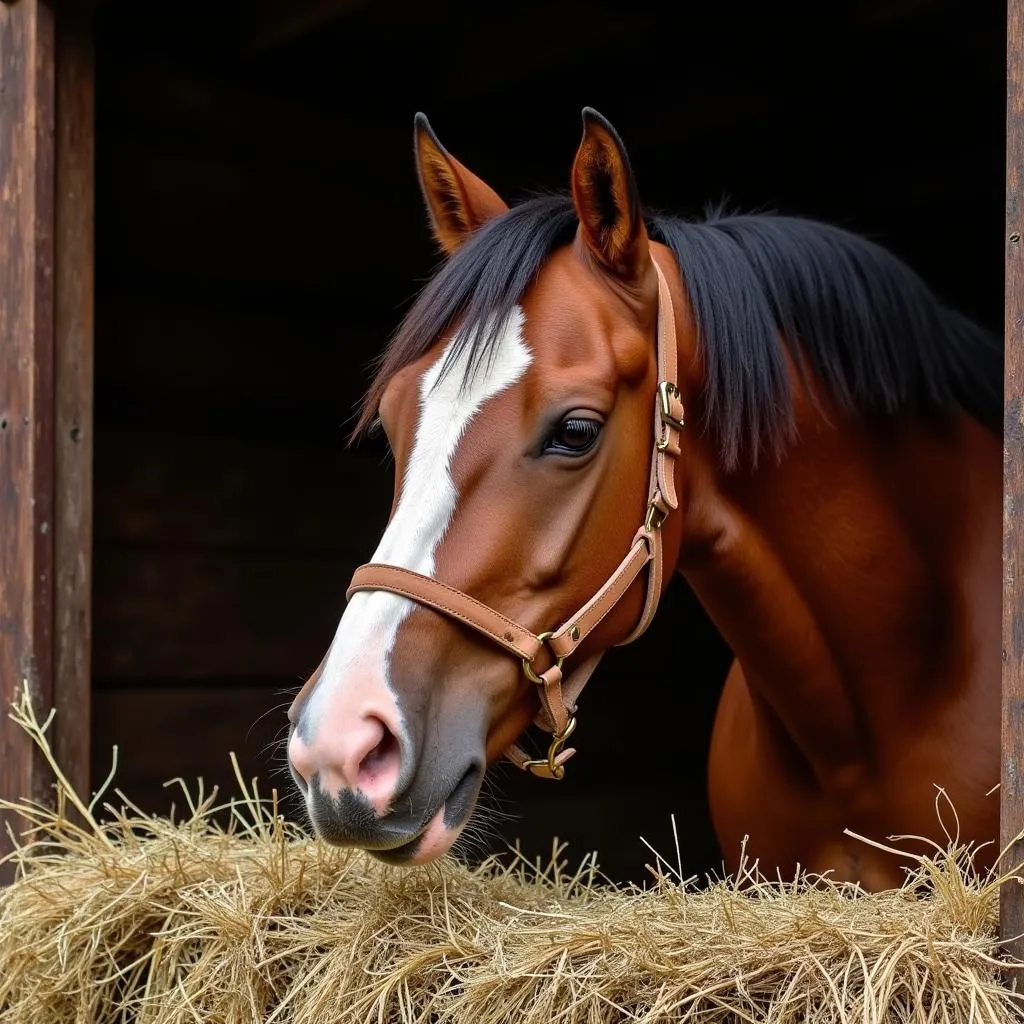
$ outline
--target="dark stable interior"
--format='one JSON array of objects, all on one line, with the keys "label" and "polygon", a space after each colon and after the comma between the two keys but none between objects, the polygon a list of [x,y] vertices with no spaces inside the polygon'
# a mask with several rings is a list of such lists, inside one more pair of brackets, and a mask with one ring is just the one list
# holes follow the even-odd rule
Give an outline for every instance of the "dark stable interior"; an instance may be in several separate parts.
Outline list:
[{"label": "dark stable interior", "polygon": [[[1004,9],[1001,4],[922,0],[856,0],[827,4],[629,4],[526,0],[514,5],[348,0],[222,0],[199,7],[109,0],[99,8],[97,43],[97,259],[93,782],[107,775],[112,743],[120,748],[119,786],[145,810],[163,811],[183,798],[162,783],[178,775],[234,792],[228,751],[237,753],[244,771],[289,794],[288,813],[302,815],[282,767],[286,704],[330,644],[352,570],[371,555],[391,505],[392,474],[379,441],[346,448],[346,437],[372,361],[436,261],[412,161],[412,115],[423,109],[445,145],[510,201],[539,189],[566,189],[585,104],[609,117],[627,145],[645,204],[692,216],[714,201],[827,219],[875,238],[909,261],[944,298],[998,331],[1002,320]],[[705,758],[729,651],[683,583],[675,580],[645,638],[609,654],[582,699],[576,756],[563,783],[531,779],[504,765],[492,770],[484,801],[491,824],[473,856],[519,838],[528,855],[546,858],[557,836],[573,863],[593,849],[608,877],[641,881],[653,856],[641,837],[676,864],[675,816],[683,874],[717,871],[721,859],[707,810]]]}]

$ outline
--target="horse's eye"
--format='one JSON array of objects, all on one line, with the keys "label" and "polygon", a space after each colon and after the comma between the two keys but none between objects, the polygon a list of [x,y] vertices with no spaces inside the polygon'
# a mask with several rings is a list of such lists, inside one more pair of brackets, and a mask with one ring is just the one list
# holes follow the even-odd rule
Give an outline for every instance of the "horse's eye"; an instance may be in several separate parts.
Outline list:
[{"label": "horse's eye", "polygon": [[579,456],[588,453],[597,442],[603,425],[599,420],[576,415],[564,419],[558,424],[545,445],[544,453]]}]

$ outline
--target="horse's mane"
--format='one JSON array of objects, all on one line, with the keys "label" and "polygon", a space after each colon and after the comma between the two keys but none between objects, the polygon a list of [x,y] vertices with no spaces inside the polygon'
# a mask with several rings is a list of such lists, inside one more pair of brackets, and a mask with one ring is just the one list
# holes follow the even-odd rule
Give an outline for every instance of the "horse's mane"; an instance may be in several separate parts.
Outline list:
[{"label": "horse's mane", "polygon": [[[647,219],[651,237],[668,245],[676,257],[696,322],[705,372],[706,427],[715,432],[726,467],[765,451],[780,457],[793,433],[794,404],[786,363],[787,349],[805,380],[813,380],[840,409],[876,418],[909,412],[940,419],[959,408],[996,433],[1002,428],[1002,348],[1000,340],[941,303],[911,268],[876,243],[836,227],[810,220],[772,215],[733,215],[716,208],[698,222],[655,214]],[[484,226],[446,261],[421,292],[380,359],[356,428],[357,435],[373,421],[383,389],[394,373],[419,358],[457,323],[473,326],[459,334],[456,346],[471,346],[469,370],[490,355],[506,319],[552,251],[571,240],[578,222],[569,196],[549,195],[529,199]]]}]

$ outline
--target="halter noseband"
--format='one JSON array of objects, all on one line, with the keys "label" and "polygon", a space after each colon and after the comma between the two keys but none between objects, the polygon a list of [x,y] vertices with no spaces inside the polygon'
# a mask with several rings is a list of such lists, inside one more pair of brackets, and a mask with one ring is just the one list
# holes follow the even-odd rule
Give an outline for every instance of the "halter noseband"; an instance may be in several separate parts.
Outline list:
[{"label": "halter noseband", "polygon": [[[638,625],[618,646],[632,642],[646,630],[654,616],[661,595],[662,575],[661,527],[669,514],[678,507],[673,462],[680,453],[680,434],[684,425],[684,408],[676,381],[677,357],[673,305],[665,277],[655,261],[659,287],[659,299],[656,343],[659,381],[654,409],[654,440],[647,509],[628,554],[593,597],[556,629],[538,634],[466,594],[435,579],[398,566],[376,563],[363,564],[354,572],[346,597],[360,591],[384,590],[405,597],[459,621],[521,659],[523,672],[539,689],[542,711],[535,723],[553,734],[546,759],[532,760],[514,743],[505,754],[518,766],[540,777],[562,779],[565,763],[576,751],[564,745],[576,727],[576,700],[603,655],[589,657],[563,677],[563,665],[594,628],[617,605],[644,568],[649,566],[645,604]],[[547,644],[555,663],[539,674],[533,663]]]}]

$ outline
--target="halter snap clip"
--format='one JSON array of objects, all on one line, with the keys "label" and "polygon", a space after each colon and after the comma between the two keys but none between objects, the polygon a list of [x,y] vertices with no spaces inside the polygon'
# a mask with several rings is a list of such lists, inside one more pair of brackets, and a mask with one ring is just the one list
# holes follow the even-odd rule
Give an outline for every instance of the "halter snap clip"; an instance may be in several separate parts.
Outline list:
[{"label": "halter snap clip", "polygon": [[557,759],[567,741],[576,729],[576,717],[571,715],[563,731],[553,734],[546,759],[528,760],[521,764],[522,768],[539,777],[561,780],[565,773],[564,763],[557,763]]}]

